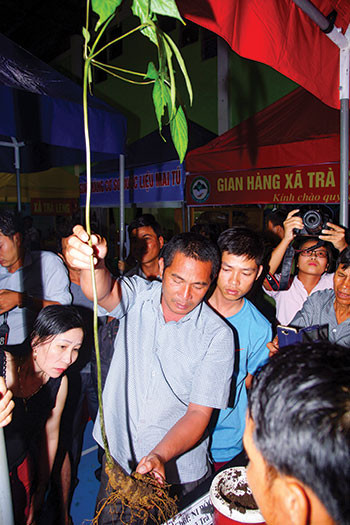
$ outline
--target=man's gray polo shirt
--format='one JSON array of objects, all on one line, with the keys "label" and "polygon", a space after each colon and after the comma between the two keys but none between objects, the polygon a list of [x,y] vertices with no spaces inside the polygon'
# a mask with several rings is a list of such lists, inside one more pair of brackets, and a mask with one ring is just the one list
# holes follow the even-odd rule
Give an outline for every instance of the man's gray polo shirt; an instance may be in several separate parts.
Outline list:
[{"label": "man's gray polo shirt", "polygon": [[[18,292],[26,292],[28,295],[49,301],[53,301],[62,304],[71,304],[72,298],[69,289],[69,281],[68,272],[61,258],[52,252],[46,251],[27,251],[25,255],[23,266],[13,273],[9,273],[7,268],[0,266],[0,289],[6,289]],[[7,322],[10,328],[8,344],[20,344],[29,334],[37,314],[31,309],[15,307],[8,314]],[[0,316],[2,322],[4,316]]]},{"label": "man's gray polo shirt", "polygon": [[[107,436],[112,455],[127,472],[134,470],[141,458],[149,453],[168,431],[186,413],[189,402],[216,408],[226,408],[233,369],[234,347],[232,331],[220,317],[203,302],[179,321],[165,322],[161,306],[161,295],[162,283],[155,281],[150,283],[138,277],[122,279],[122,303],[108,314],[121,319],[119,331],[116,338],[114,352],[103,395]],[[166,465],[167,480],[171,483],[184,483],[199,479],[207,473],[208,437],[191,450]],[[94,430],[94,437],[103,446],[97,417]]]},{"label": "man's gray polo shirt", "polygon": [[350,347],[350,318],[338,324],[336,317],[334,308],[335,294],[334,290],[329,289],[325,290],[319,291],[310,296],[304,304],[302,308],[294,317],[290,324],[297,327],[306,327],[318,324],[321,325],[328,325],[329,329],[329,341],[343,346]]}]

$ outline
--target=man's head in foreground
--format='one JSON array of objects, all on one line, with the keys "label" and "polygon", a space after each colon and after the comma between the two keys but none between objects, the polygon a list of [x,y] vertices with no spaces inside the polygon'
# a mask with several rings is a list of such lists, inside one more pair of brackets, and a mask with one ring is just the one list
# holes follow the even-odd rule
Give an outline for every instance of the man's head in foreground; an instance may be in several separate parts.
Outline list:
[{"label": "man's head in foreground", "polygon": [[247,470],[248,479],[258,505],[268,525],[294,524],[313,525],[350,524],[350,354],[349,349],[323,342],[282,348],[254,378],[249,394],[247,422],[244,438],[244,444],[250,460]]},{"label": "man's head in foreground", "polygon": [[195,308],[203,299],[212,281],[216,276],[219,268],[220,260],[219,250],[212,241],[198,234],[189,232],[176,235],[165,245],[159,263],[160,270],[162,277],[162,307],[166,320],[179,320]]}]

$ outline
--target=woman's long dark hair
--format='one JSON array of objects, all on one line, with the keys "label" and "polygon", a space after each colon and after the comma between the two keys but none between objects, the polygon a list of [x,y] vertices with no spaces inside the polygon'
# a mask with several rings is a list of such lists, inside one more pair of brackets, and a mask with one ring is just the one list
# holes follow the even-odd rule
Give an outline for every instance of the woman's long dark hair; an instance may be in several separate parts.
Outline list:
[{"label": "woman's long dark hair", "polygon": [[35,338],[35,346],[59,334],[64,333],[69,330],[76,328],[80,328],[84,331],[84,322],[78,310],[74,306],[68,305],[49,305],[40,311],[34,323],[30,337],[30,341],[32,345]]}]

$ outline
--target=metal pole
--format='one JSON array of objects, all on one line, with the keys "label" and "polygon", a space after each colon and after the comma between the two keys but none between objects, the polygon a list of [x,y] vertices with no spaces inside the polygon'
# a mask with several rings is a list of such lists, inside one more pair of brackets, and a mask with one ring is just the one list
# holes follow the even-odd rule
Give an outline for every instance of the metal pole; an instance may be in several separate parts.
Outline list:
[{"label": "metal pole", "polygon": [[331,22],[308,0],[293,0],[296,5],[305,12],[338,47],[340,50],[340,67],[339,82],[340,104],[340,224],[348,228],[348,222],[349,216],[348,209],[349,191],[348,187],[349,175],[349,80],[350,36],[350,24],[345,35]]},{"label": "metal pole", "polygon": [[[348,228],[349,222],[349,145],[349,67],[350,51],[349,46],[344,49],[340,49],[340,86],[339,90],[340,94],[340,224]],[[347,35],[349,31],[349,27],[346,33]]]},{"label": "metal pole", "polygon": [[230,48],[226,41],[224,41],[221,37],[217,37],[217,78],[218,94],[217,98],[218,110],[218,134],[220,135],[227,131],[230,127],[229,94],[228,85],[229,87],[229,54]]},{"label": "metal pole", "polygon": [[8,147],[12,147],[14,150],[15,162],[14,162],[16,177],[17,199],[17,206],[18,212],[21,212],[21,201],[20,178],[20,161],[19,148],[25,146],[24,142],[18,142],[15,137],[11,137],[12,142],[8,142],[0,141],[0,146]]},{"label": "metal pole", "polygon": [[3,428],[0,428],[0,525],[14,525],[11,491],[10,488],[9,474],[8,467],[4,434]]},{"label": "metal pole", "polygon": [[125,229],[125,205],[124,190],[125,168],[125,156],[122,154],[120,154],[119,159],[119,166],[120,188],[120,241],[119,260],[124,261],[124,251]]},{"label": "metal pole", "polygon": [[186,205],[184,201],[182,201],[182,231],[185,232],[189,230],[186,227]]},{"label": "metal pole", "polygon": [[11,139],[14,145],[15,163],[16,180],[17,198],[17,209],[18,213],[20,213],[22,209],[21,202],[21,191],[20,170],[20,159],[19,148],[19,144],[16,139],[17,138],[11,137]]}]

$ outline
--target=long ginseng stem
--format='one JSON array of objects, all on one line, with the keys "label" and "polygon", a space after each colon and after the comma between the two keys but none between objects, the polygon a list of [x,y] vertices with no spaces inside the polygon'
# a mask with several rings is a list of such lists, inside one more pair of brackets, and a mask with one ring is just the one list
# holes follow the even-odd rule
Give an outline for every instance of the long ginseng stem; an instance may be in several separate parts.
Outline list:
[{"label": "long ginseng stem", "polygon": [[[106,458],[107,465],[112,468],[113,460],[110,452],[106,434],[103,409],[102,392],[101,365],[99,343],[98,337],[97,294],[95,271],[92,255],[90,259],[91,274],[93,293],[93,315],[94,343],[96,356],[97,370],[98,403],[99,407],[99,413],[101,432]],[[91,237],[90,211],[91,189],[91,164],[90,141],[88,122],[88,106],[87,102],[88,86],[88,78],[90,63],[89,59],[85,58],[83,85],[83,103],[84,129],[86,156],[86,178],[87,182],[86,203],[85,217],[86,225],[86,230],[89,236],[89,245],[92,246]]]}]

